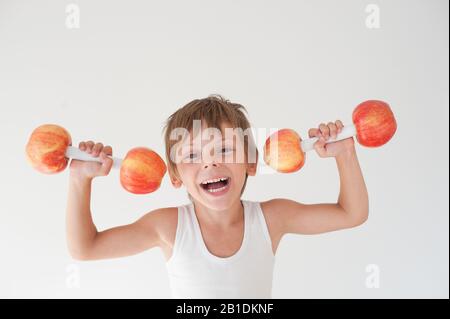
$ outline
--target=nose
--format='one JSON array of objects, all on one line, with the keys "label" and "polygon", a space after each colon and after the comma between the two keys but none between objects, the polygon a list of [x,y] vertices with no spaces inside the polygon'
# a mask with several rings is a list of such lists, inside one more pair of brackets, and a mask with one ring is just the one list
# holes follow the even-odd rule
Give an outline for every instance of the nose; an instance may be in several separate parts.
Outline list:
[{"label": "nose", "polygon": [[222,155],[219,153],[215,151],[212,153],[207,153],[209,152],[202,153],[202,161],[204,169],[208,168],[209,166],[214,167],[220,167],[220,163],[222,163]]},{"label": "nose", "polygon": [[203,165],[205,170],[207,168],[210,166],[215,167],[219,167],[219,165],[215,162],[211,162],[213,163],[206,163]]}]

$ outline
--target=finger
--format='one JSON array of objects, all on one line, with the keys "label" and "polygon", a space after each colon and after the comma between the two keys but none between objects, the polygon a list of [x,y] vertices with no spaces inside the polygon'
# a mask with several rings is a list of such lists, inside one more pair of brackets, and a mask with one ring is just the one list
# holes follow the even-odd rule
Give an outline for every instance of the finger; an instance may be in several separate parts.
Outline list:
[{"label": "finger", "polygon": [[317,137],[318,139],[314,144],[314,146],[323,147],[325,146],[326,142],[325,138],[323,136],[319,136]]},{"label": "finger", "polygon": [[79,144],[79,148],[82,152],[83,151],[86,149],[86,143],[84,142],[80,142]]},{"label": "finger", "polygon": [[101,143],[96,143],[93,148],[92,152],[92,156],[97,157],[98,157],[98,156],[100,152],[103,148],[103,144]]},{"label": "finger", "polygon": [[325,139],[328,139],[329,135],[329,130],[328,126],[323,123],[322,122],[319,126],[320,131],[322,135],[323,135]]},{"label": "finger", "polygon": [[320,157],[326,157],[326,151],[325,147],[326,143],[324,137],[320,137],[320,139],[314,144],[314,148],[317,153]]},{"label": "finger", "polygon": [[111,169],[113,164],[113,160],[109,157],[103,152],[100,153],[100,158],[102,162],[101,164],[100,171],[99,170],[100,175],[104,176],[108,175]]},{"label": "finger", "polygon": [[319,136],[320,131],[318,130],[320,129],[315,128],[311,128],[308,132],[308,134],[310,138],[314,137]]},{"label": "finger", "polygon": [[110,156],[112,156],[112,147],[108,145],[104,147],[102,151],[103,152],[107,155]]},{"label": "finger", "polygon": [[344,127],[343,123],[339,120],[338,119],[335,123],[338,129],[338,133],[339,133],[341,132],[343,127]]},{"label": "finger", "polygon": [[94,142],[90,140],[91,141],[88,141],[84,144],[86,144],[86,151],[87,153],[91,153],[92,151],[92,149],[95,144]]},{"label": "finger", "polygon": [[327,126],[328,126],[330,133],[331,138],[335,139],[337,135],[337,127],[334,122],[329,122]]}]

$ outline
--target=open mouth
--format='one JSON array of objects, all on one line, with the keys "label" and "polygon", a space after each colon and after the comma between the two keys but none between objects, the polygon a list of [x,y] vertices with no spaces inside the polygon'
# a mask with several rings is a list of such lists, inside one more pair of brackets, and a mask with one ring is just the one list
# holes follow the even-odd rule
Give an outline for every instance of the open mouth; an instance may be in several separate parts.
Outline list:
[{"label": "open mouth", "polygon": [[223,178],[219,178],[203,181],[200,185],[203,189],[211,193],[215,193],[220,192],[224,190],[228,187],[230,180],[230,178],[226,177],[221,177]]}]

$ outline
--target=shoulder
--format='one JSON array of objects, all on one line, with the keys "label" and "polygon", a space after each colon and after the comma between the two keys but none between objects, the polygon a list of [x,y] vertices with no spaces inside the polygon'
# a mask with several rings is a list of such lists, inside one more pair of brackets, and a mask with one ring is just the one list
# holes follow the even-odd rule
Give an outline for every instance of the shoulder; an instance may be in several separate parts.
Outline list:
[{"label": "shoulder", "polygon": [[296,201],[288,199],[282,198],[275,198],[270,200],[262,202],[260,204],[265,214],[270,215],[275,215],[280,216],[290,211],[294,208],[296,209],[300,209],[305,206],[305,205]]},{"label": "shoulder", "polygon": [[275,198],[260,203],[262,209],[264,214],[270,217],[274,217],[278,215],[283,214],[284,209],[291,205],[295,203],[299,204],[291,200],[282,198]]},{"label": "shoulder", "polygon": [[282,198],[274,198],[260,203],[263,214],[268,224],[268,226],[272,228],[274,233],[279,233],[281,236],[284,232],[286,224],[284,223],[289,222],[292,212],[301,210],[304,205],[300,203],[293,200]]},{"label": "shoulder", "polygon": [[266,201],[258,202],[261,208],[262,213],[266,222],[271,241],[272,241],[272,252],[275,254],[283,236],[287,233],[287,229],[296,221],[292,218],[294,215],[299,216],[298,212],[303,210],[304,204],[302,204],[292,200],[281,198],[275,198]]},{"label": "shoulder", "polygon": [[279,215],[280,208],[281,202],[280,204],[280,199],[276,198],[276,199],[267,200],[267,201],[260,202],[260,206],[267,223],[271,226],[276,226]]},{"label": "shoulder", "polygon": [[157,233],[162,245],[170,244],[174,242],[178,220],[178,207],[165,207],[152,210],[143,216],[140,221],[144,227],[149,229],[151,228]]},{"label": "shoulder", "polygon": [[277,198],[265,201],[259,203],[265,220],[267,225],[268,230],[272,241],[272,248],[275,255],[279,244],[282,238],[285,233],[285,225],[284,223],[286,219],[283,215],[283,208],[286,204],[285,199]]}]

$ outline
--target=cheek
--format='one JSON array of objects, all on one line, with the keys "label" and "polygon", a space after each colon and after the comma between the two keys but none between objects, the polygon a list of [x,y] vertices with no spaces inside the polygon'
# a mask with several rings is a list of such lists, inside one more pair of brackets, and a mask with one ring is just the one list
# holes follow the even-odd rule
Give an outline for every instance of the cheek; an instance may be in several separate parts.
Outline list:
[{"label": "cheek", "polygon": [[232,173],[236,183],[243,184],[245,180],[246,168],[247,167],[243,164],[233,164],[235,165],[230,165],[229,168]]},{"label": "cheek", "polygon": [[196,186],[195,182],[197,169],[194,165],[195,164],[180,164],[176,167],[178,167],[178,171],[181,179],[182,180],[184,185],[188,187]]},{"label": "cheek", "polygon": [[177,165],[178,173],[179,171],[180,176],[188,176],[192,174],[192,168],[190,166],[191,164],[182,163]]}]

